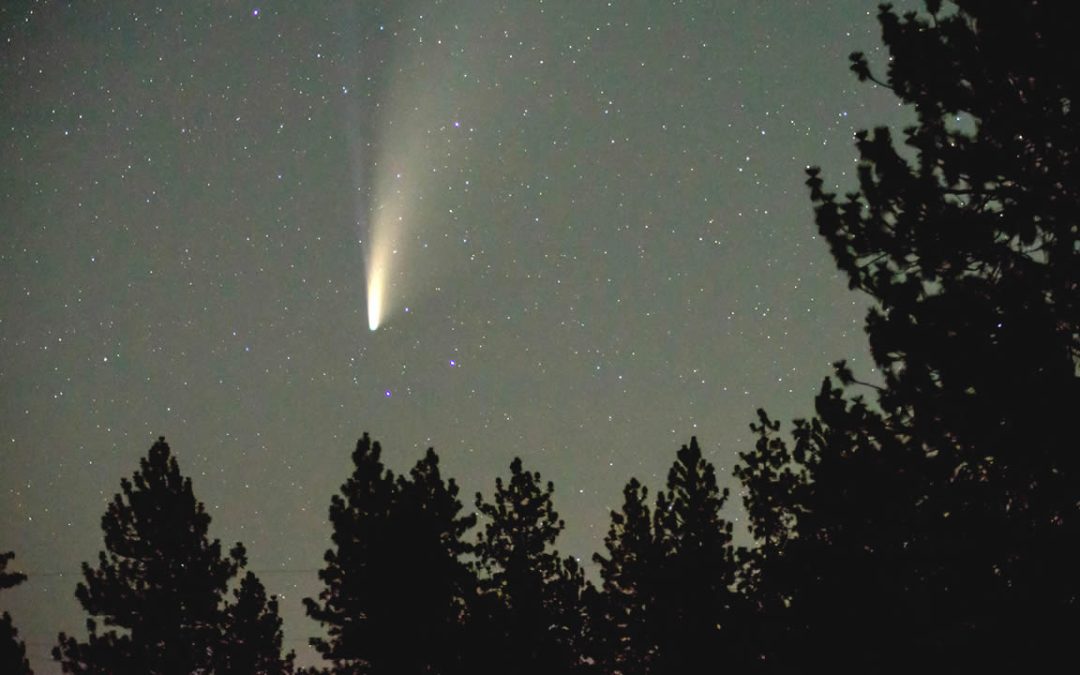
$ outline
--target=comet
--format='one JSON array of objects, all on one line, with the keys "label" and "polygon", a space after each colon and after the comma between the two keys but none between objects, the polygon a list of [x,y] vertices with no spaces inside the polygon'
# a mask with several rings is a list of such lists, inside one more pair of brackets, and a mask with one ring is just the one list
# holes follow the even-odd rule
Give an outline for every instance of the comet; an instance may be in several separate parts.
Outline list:
[{"label": "comet", "polygon": [[391,198],[387,205],[376,209],[372,215],[369,242],[365,259],[367,312],[369,329],[374,332],[384,323],[392,303],[388,295],[391,291],[400,292],[398,285],[392,280],[400,261],[397,256],[404,220],[400,204],[403,196],[398,192],[390,190]]},{"label": "comet", "polygon": [[[429,282],[440,270],[434,248],[428,249],[427,240],[441,241],[440,229],[453,227],[454,213],[447,201],[469,192],[460,182],[462,162],[468,158],[472,131],[469,124],[473,102],[466,98],[459,81],[462,72],[474,72],[471,61],[462,64],[445,46],[432,46],[441,58],[430,58],[426,50],[419,52],[403,43],[379,57],[396,63],[395,75],[372,91],[379,96],[375,106],[369,97],[350,97],[347,127],[350,131],[350,152],[356,188],[355,220],[363,253],[369,331],[385,329],[398,311],[425,289],[439,284]],[[447,10],[442,19],[448,25],[461,20],[460,11]],[[370,68],[385,68],[373,62]]]},{"label": "comet", "polygon": [[383,278],[382,267],[378,266],[373,268],[369,273],[367,283],[367,308],[369,329],[374,332],[380,325],[383,300],[383,288],[384,282]]}]

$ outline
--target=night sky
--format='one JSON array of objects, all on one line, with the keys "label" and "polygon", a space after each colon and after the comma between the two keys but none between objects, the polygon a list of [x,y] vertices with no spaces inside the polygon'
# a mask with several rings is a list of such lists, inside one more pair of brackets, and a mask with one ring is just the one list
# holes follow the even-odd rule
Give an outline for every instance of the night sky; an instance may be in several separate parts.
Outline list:
[{"label": "night sky", "polygon": [[[861,0],[708,1],[230,2],[3,2],[0,18],[0,550],[13,549],[29,581],[0,598],[20,629],[37,672],[59,672],[47,657],[59,630],[79,633],[86,618],[73,596],[80,563],[103,549],[100,515],[157,436],[165,435],[213,518],[212,536],[247,545],[251,567],[283,601],[287,646],[313,663],[301,599],[319,591],[316,571],[329,544],[328,501],[351,470],[350,452],[364,430],[382,442],[389,467],[404,471],[433,445],[469,508],[517,454],[556,485],[556,507],[568,522],[559,549],[587,560],[597,550],[628,477],[660,488],[677,448],[695,434],[726,481],[760,406],[782,420],[811,413],[813,395],[835,359],[846,358],[865,375],[870,369],[862,328],[865,300],[848,291],[813,223],[803,169],[818,163],[841,191],[854,185],[852,131],[904,119],[889,92],[858,83],[847,67],[850,51],[863,50],[882,63],[875,5]],[[382,285],[380,327],[369,331],[369,280]]]}]

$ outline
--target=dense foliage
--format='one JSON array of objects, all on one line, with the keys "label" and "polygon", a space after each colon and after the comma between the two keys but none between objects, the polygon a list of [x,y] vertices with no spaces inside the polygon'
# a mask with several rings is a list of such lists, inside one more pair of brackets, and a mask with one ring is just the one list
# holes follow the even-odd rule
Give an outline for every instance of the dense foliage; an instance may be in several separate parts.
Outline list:
[{"label": "dense foliage", "polygon": [[[1070,419],[1080,407],[1080,271],[1078,154],[1080,143],[1073,106],[1080,86],[1078,52],[1068,26],[1073,13],[1066,2],[957,2],[949,8],[930,0],[926,14],[897,15],[886,5],[879,15],[890,57],[886,73],[879,79],[861,54],[852,54],[852,70],[861,78],[889,88],[916,112],[918,123],[904,131],[904,148],[898,148],[886,127],[858,134],[859,186],[841,199],[827,190],[817,168],[808,173],[817,224],[851,285],[875,300],[865,326],[882,381],[871,403],[825,382],[816,402],[817,418],[797,424],[791,451],[766,415],[756,427],[761,440],[739,468],[760,548],[752,571],[762,612],[784,614],[785,646],[773,649],[775,661],[834,666],[840,658],[847,668],[903,672],[931,662],[939,667],[1035,670],[1070,656],[1067,638],[1080,624],[1077,569],[1080,558],[1080,466]],[[854,374],[841,362],[836,370],[843,385],[858,385]]]},{"label": "dense foliage", "polygon": [[462,508],[454,481],[444,482],[439,471],[437,455],[431,450],[413,468],[408,478],[397,478],[381,464],[381,446],[364,434],[353,453],[354,471],[331,502],[330,511],[334,547],[325,554],[326,566],[318,574],[326,586],[317,599],[305,599],[308,615],[326,627],[328,636],[311,640],[316,649],[341,672],[384,673],[460,672],[465,658],[463,626],[476,591],[475,582],[461,556],[472,549],[462,541],[462,533],[475,523],[475,517],[459,515]]},{"label": "dense foliage", "polygon": [[[0,617],[0,672],[16,675],[32,675],[32,671],[26,656],[25,644],[18,638],[18,631],[14,626],[12,617],[5,611]],[[26,580],[26,576],[20,572],[7,572],[7,565],[15,557],[13,552],[0,553],[0,590],[11,588]]]},{"label": "dense foliage", "polygon": [[240,543],[225,555],[219,541],[208,539],[209,516],[194,495],[190,478],[185,478],[163,437],[154,444],[131,479],[121,479],[121,493],[114,497],[102,519],[105,543],[96,567],[83,563],[84,581],[77,584],[76,597],[89,615],[86,641],[61,633],[53,654],[65,672],[78,674],[139,673],[169,675],[200,673],[250,673],[253,664],[263,672],[290,671],[291,655],[282,660],[280,623],[275,600],[267,600],[260,583],[250,572],[237,589],[235,604],[225,602],[229,585],[246,563],[245,550]]}]

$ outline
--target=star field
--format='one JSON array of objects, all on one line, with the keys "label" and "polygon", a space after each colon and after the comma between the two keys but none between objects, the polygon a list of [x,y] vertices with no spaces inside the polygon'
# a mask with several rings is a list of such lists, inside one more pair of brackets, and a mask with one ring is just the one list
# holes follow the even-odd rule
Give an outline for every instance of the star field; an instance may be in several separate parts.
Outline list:
[{"label": "star field", "polygon": [[[0,22],[0,550],[14,549],[30,581],[3,595],[38,672],[60,672],[47,656],[59,631],[78,632],[86,619],[73,597],[80,564],[102,549],[100,514],[157,436],[165,435],[213,518],[212,533],[226,542],[241,540],[268,590],[281,596],[288,647],[313,663],[301,599],[319,592],[315,572],[330,541],[325,509],[350,469],[349,453],[363,430],[382,442],[391,469],[406,470],[432,445],[465,494],[487,493],[515,454],[556,484],[556,506],[568,523],[559,548],[586,561],[600,546],[608,514],[631,475],[658,488],[679,446],[695,434],[726,481],[759,406],[781,420],[810,414],[813,395],[837,358],[870,368],[861,324],[867,301],[847,291],[814,227],[802,172],[814,163],[842,190],[853,183],[854,130],[905,120],[889,93],[857,82],[846,67],[851,50],[875,55],[879,39],[873,7],[854,1],[522,2],[142,3],[5,2]],[[365,271],[379,226],[388,233],[385,321],[369,331]]]}]

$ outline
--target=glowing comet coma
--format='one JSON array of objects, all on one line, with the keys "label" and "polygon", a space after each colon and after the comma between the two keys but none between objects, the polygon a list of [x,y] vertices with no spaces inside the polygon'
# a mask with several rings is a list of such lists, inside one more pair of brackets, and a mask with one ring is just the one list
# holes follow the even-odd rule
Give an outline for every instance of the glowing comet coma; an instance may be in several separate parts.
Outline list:
[{"label": "glowing comet coma", "polygon": [[384,283],[381,264],[378,266],[373,266],[368,275],[367,284],[367,309],[369,329],[372,331],[376,330],[379,326],[381,319],[383,288]]},{"label": "glowing comet coma", "polygon": [[[401,197],[400,193],[392,192],[392,206],[377,208],[372,214],[370,235],[365,258],[366,280],[366,301],[369,330],[374,331],[384,323],[391,306],[389,295],[392,291],[397,291],[398,287],[392,276],[396,271],[393,264],[399,262],[396,255],[404,219],[399,204]],[[382,193],[391,192],[383,188]]]}]

